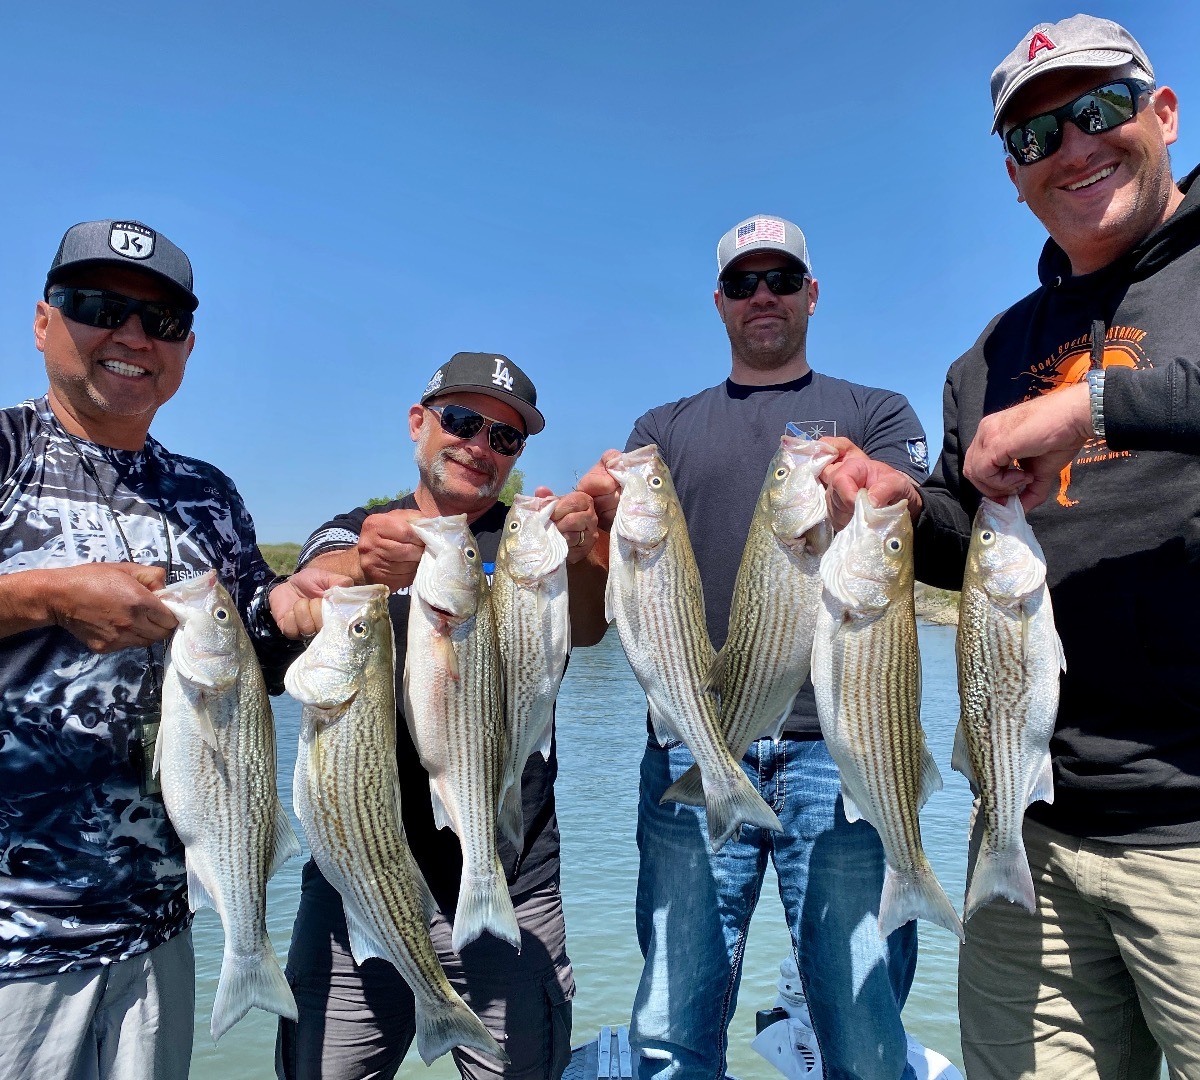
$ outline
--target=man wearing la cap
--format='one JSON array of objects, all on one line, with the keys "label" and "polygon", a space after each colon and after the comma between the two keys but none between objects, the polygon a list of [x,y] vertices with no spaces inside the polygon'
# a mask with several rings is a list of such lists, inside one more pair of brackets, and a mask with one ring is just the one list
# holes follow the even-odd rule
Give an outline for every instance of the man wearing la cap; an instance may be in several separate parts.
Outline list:
[{"label": "man wearing la cap", "polygon": [[[911,1076],[900,1013],[916,969],[916,927],[912,922],[881,941],[875,929],[884,871],[882,844],[870,824],[845,820],[837,770],[820,735],[811,680],[799,694],[780,738],[756,741],[742,765],[785,827],[782,834],[747,825],[715,855],[709,848],[704,809],[658,800],[694,761],[683,744],[659,745],[649,732],[641,773],[638,827],[640,858],[636,922],[645,963],[633,1010],[631,1038],[640,1055],[639,1076],[679,1080],[711,1080],[725,1075],[728,1026],[735,1008],[745,938],[769,857],[775,866],[792,941],[828,1076],[891,1079]],[[903,397],[812,371],[807,360],[807,325],[817,306],[818,288],[804,235],[796,224],[760,214],[738,224],[719,240],[714,303],[731,344],[731,376],[718,386],[648,412],[635,423],[626,450],[655,443],[672,472],[701,575],[709,635],[718,649],[725,639],[738,563],[767,468],[784,434],[847,436],[915,480],[923,479],[927,454],[921,425]],[[619,495],[605,464],[618,452],[611,450],[578,485],[594,497],[602,529],[609,530]],[[606,541],[593,549],[591,591],[597,603],[604,581]]]},{"label": "man wearing la cap", "polygon": [[188,1075],[194,1017],[194,967],[182,845],[168,821],[151,767],[158,724],[164,643],[176,622],[152,590],[215,568],[237,602],[275,693],[281,692],[283,667],[296,650],[271,620],[270,602],[316,594],[333,580],[316,570],[268,601],[274,578],[256,548],[253,525],[232,482],[210,464],[170,453],[147,433],[157,409],[178,391],[195,340],[191,328],[196,305],[190,261],[169,239],[138,221],[84,221],[68,230],[52,263],[34,319],[35,344],[44,356],[50,392],[0,413],[0,1016],[0,1079],[181,1080]]},{"label": "man wearing la cap", "polygon": [[[452,1052],[462,1077],[560,1077],[569,1061],[573,976],[565,945],[565,928],[559,889],[559,836],[552,793],[558,762],[554,742],[548,760],[533,754],[521,780],[526,835],[519,852],[501,835],[497,841],[523,940],[520,952],[487,933],[456,954],[449,945],[463,859],[454,833],[435,827],[425,774],[404,717],[403,679],[410,587],[424,546],[410,527],[414,519],[465,513],[489,575],[508,508],[496,500],[528,437],[545,427],[533,384],[514,362],[499,354],[460,352],[436,370],[408,416],[420,481],[412,494],[378,507],[357,509],[321,525],[303,546],[298,565],[346,575],[361,583],[386,583],[393,591],[389,606],[396,640],[397,746],[405,834],[441,911],[431,926],[433,941],[450,982],[503,1045],[512,1063],[507,1066],[462,1047]],[[358,966],[351,956],[341,898],[311,861],[304,867],[302,893],[286,970],[299,1008],[299,1022],[281,1021],[275,1066],[281,1080],[394,1076],[414,1037],[414,997],[392,964],[373,958]],[[591,498],[576,490],[559,499],[553,518],[569,544],[568,574],[572,576],[595,542],[597,531]],[[314,633],[320,616],[317,602],[297,602],[291,616],[298,633]],[[572,601],[572,636],[576,644],[590,644],[598,633],[578,618]]]},{"label": "man wearing la cap", "polygon": [[1008,151],[1007,170],[1019,194],[1050,233],[1039,262],[1040,287],[997,317],[946,377],[944,452],[925,488],[906,492],[901,477],[851,451],[831,468],[832,499],[843,513],[858,486],[907,496],[917,516],[917,575],[928,583],[958,587],[974,512],[984,494],[998,499],[1019,491],[1047,561],[1047,578],[1066,661],[1051,755],[1055,801],[1028,806],[1023,833],[1037,901],[1034,915],[1004,900],[993,901],[968,919],[960,963],[959,995],[964,1058],[970,1080],[1044,1076],[1158,1078],[1164,1053],[1172,1077],[1200,1076],[1200,711],[1200,642],[1193,617],[1200,599],[1200,410],[1195,409],[1200,341],[1195,305],[1200,283],[1200,169],[1174,184],[1168,152],[1177,135],[1178,103],[1170,87],[1158,86],[1147,53],[1123,26],[1087,15],[1033,27],[992,74],[993,126]]}]

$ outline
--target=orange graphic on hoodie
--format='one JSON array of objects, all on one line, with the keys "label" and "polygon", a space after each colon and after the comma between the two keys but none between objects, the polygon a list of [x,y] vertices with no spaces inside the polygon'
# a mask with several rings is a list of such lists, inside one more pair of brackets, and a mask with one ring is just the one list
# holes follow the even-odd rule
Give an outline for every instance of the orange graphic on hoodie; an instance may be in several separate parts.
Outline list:
[{"label": "orange graphic on hoodie", "polygon": [[[1054,356],[1037,364],[1027,374],[1032,380],[1022,400],[1028,400],[1043,394],[1056,392],[1083,381],[1091,367],[1091,338],[1087,335],[1064,344]],[[1107,333],[1102,361],[1103,368],[1117,366],[1136,369],[1153,367],[1139,345],[1146,331],[1126,327],[1110,327]],[[1070,487],[1073,466],[1085,466],[1096,462],[1134,456],[1128,451],[1111,451],[1103,439],[1091,438],[1084,445],[1074,460],[1061,470],[1057,502],[1064,507],[1074,506],[1079,501],[1070,497]]]}]

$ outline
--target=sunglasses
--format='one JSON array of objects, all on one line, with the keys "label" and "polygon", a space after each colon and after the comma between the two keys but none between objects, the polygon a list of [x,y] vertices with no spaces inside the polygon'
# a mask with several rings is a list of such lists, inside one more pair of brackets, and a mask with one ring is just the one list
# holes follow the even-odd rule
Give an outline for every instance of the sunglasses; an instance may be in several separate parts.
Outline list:
[{"label": "sunglasses", "polygon": [[148,337],[167,342],[180,342],[185,340],[193,325],[193,313],[156,302],[138,300],[104,290],[60,286],[50,289],[48,302],[62,311],[63,315],[75,322],[110,331],[121,326],[134,314],[139,315],[143,330]]},{"label": "sunglasses", "polygon": [[727,298],[737,300],[747,299],[755,294],[760,281],[765,281],[768,289],[774,295],[791,295],[799,292],[809,275],[806,270],[773,269],[764,271],[737,270],[721,276],[720,283],[722,291]]},{"label": "sunglasses", "polygon": [[1133,78],[1118,80],[1091,90],[1058,109],[1029,118],[1005,133],[1003,141],[1018,166],[1030,165],[1055,153],[1062,145],[1065,123],[1069,121],[1086,134],[1093,135],[1108,131],[1132,120],[1137,115],[1141,96],[1154,90],[1154,85]]},{"label": "sunglasses", "polygon": [[488,441],[492,450],[503,456],[516,456],[522,449],[526,440],[526,435],[511,425],[488,418],[464,406],[451,404],[442,406],[425,406],[431,411],[438,415],[442,429],[451,436],[465,441],[471,439],[484,427],[488,427]]}]

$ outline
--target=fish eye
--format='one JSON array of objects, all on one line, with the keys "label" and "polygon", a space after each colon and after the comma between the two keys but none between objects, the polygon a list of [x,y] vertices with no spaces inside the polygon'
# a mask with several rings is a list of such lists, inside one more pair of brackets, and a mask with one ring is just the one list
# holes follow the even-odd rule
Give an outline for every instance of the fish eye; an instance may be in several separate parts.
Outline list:
[{"label": "fish eye", "polygon": [[221,622],[226,622],[229,618],[229,611],[223,607],[216,607],[213,611],[213,616],[216,621]]},{"label": "fish eye", "polygon": [[990,530],[983,530],[980,534],[980,543],[986,546],[990,546],[995,541],[996,537],[994,533]]},{"label": "fish eye", "polygon": [[649,480],[649,485],[654,488],[661,488],[663,481],[660,476],[652,476]]},{"label": "fish eye", "polygon": [[477,551],[473,548],[469,547],[464,550],[465,557],[469,560],[472,561],[477,558]]},{"label": "fish eye", "polygon": [[363,638],[367,636],[368,628],[366,621],[362,619],[358,619],[350,625],[349,629],[353,636],[359,638]]},{"label": "fish eye", "polygon": [[891,537],[886,542],[886,547],[888,551],[894,554],[899,553],[903,548],[903,543],[898,537]]},{"label": "fish eye", "polygon": [[775,479],[780,480],[784,479],[788,474],[788,470],[784,467],[779,467],[775,472]]},{"label": "fish eye", "polygon": [[519,531],[520,527],[520,522],[514,519],[512,522],[510,522],[508,527],[510,532],[515,532]]}]

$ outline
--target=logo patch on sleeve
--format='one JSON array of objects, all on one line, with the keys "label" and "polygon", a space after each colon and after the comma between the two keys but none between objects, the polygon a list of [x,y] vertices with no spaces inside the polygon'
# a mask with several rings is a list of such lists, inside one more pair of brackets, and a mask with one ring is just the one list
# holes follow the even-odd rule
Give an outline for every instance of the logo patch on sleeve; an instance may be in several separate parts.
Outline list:
[{"label": "logo patch on sleeve", "polygon": [[125,257],[137,260],[149,259],[153,253],[155,241],[155,232],[139,224],[131,222],[115,222],[110,228],[109,244],[112,250]]},{"label": "logo patch on sleeve", "polygon": [[917,439],[910,439],[906,441],[907,450],[911,461],[924,472],[928,473],[928,450],[926,438],[922,437]]},{"label": "logo patch on sleeve", "polygon": [[793,421],[786,424],[785,433],[791,436],[815,440],[825,437],[833,437],[837,435],[837,426],[835,420],[809,420],[807,421]]}]

